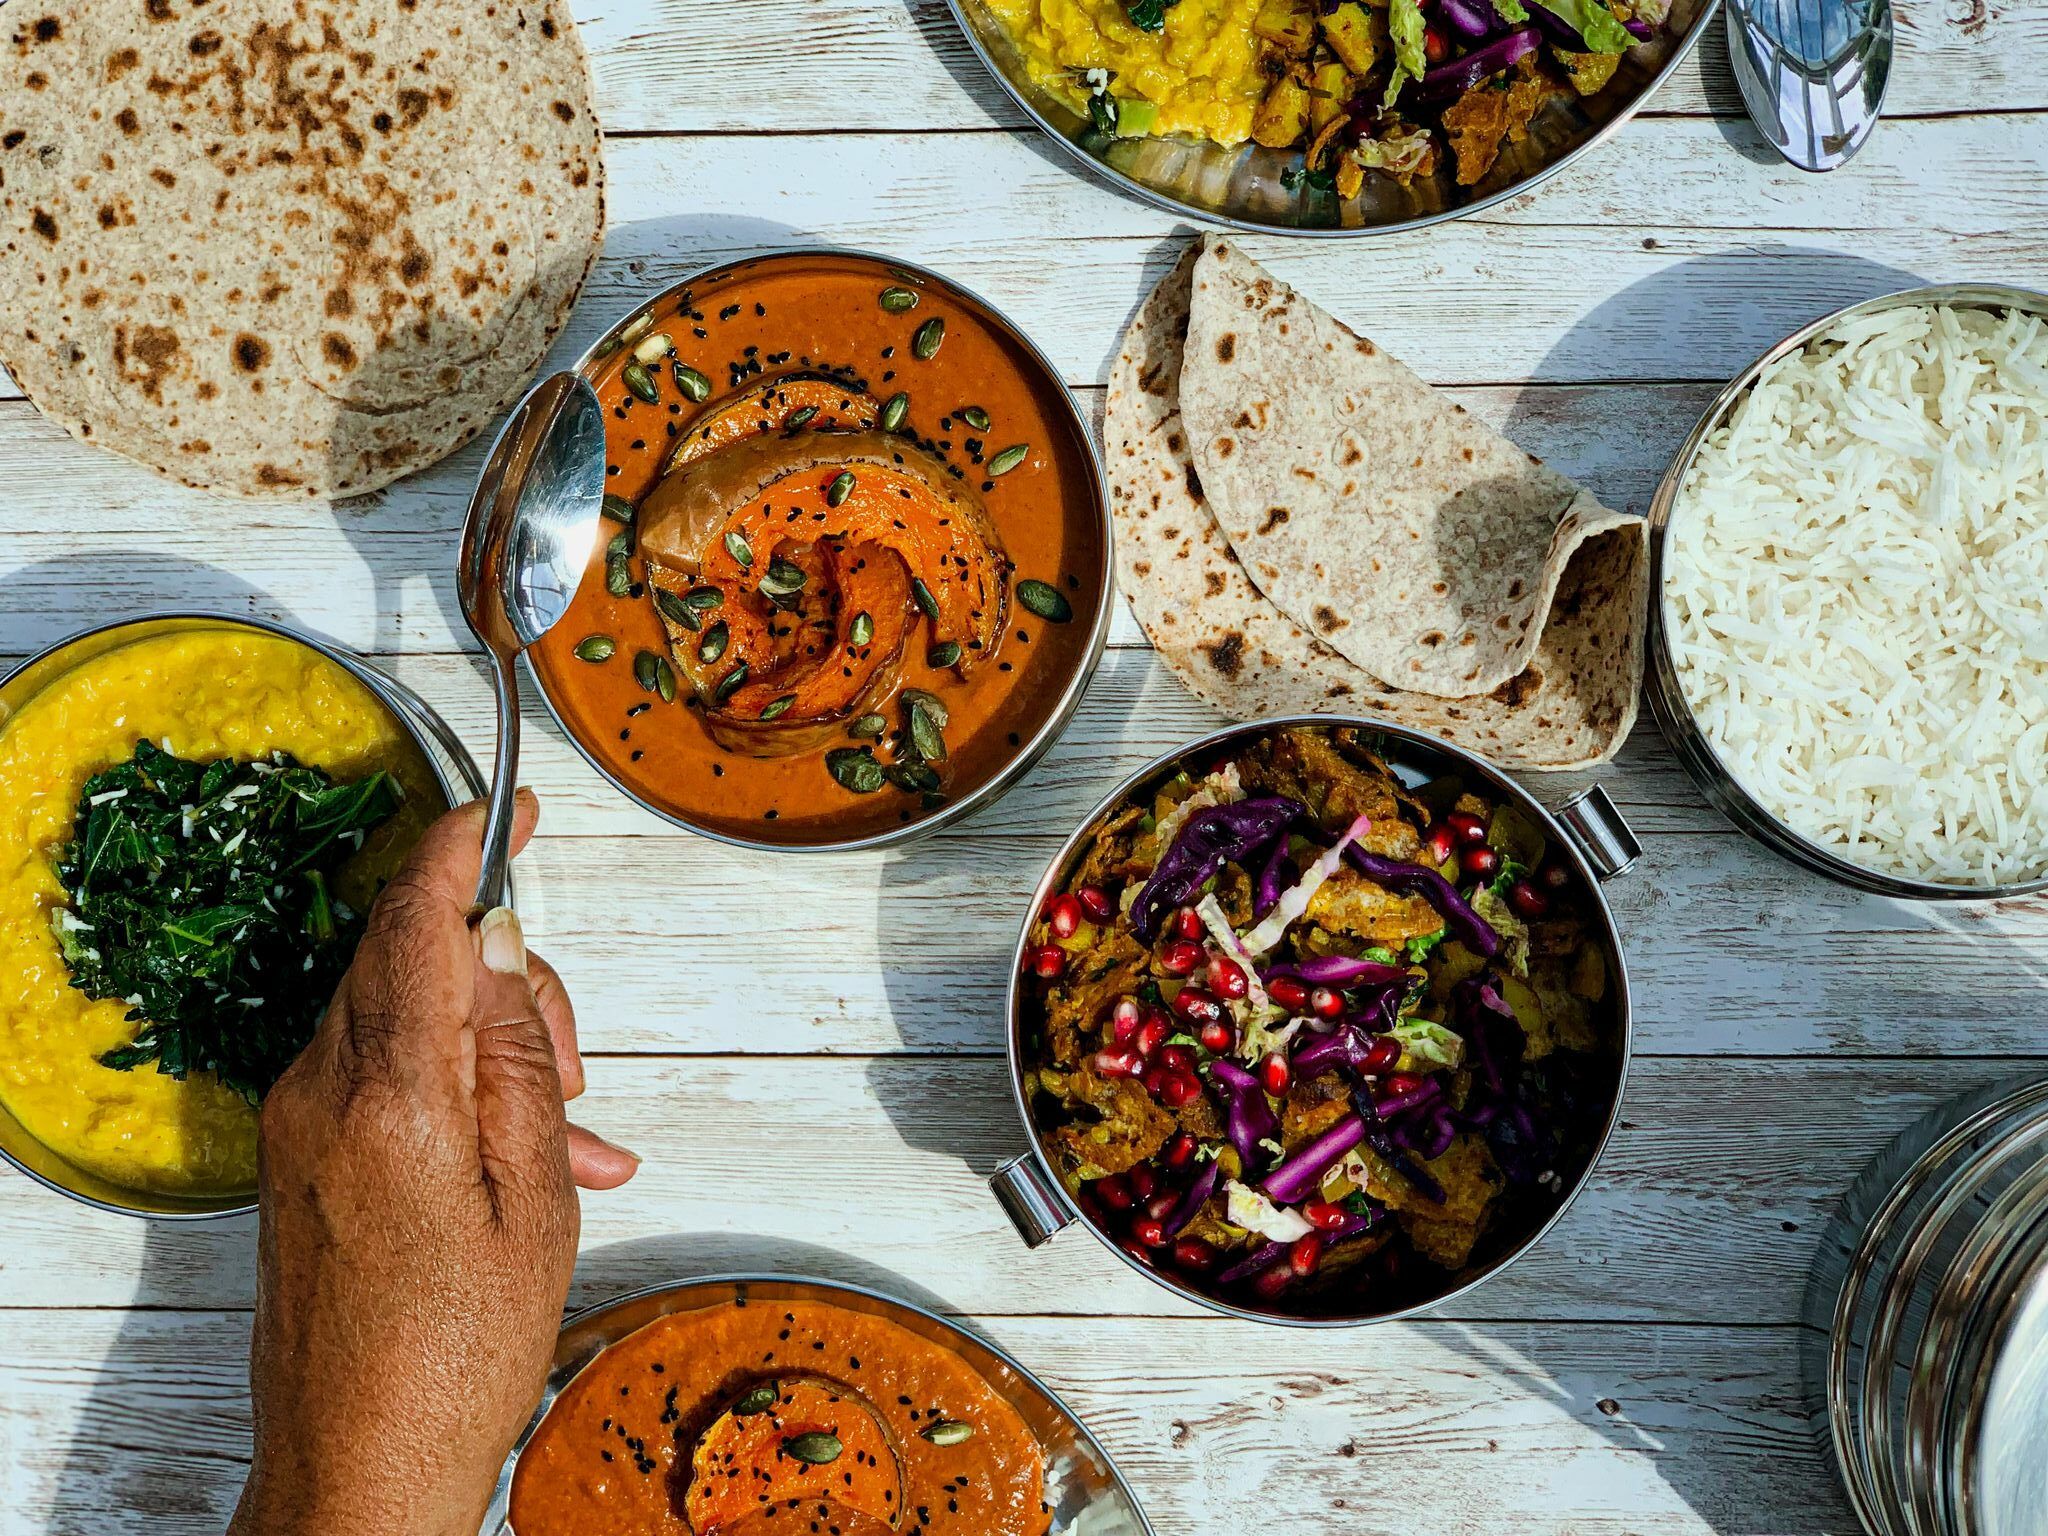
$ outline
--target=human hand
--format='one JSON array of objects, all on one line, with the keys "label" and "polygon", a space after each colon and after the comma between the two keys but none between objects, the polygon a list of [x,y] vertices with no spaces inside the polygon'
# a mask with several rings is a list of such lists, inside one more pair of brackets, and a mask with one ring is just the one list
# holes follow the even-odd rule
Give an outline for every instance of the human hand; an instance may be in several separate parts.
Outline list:
[{"label": "human hand", "polygon": [[[478,874],[484,807],[472,803],[440,819],[378,900],[355,958],[311,1044],[265,1099],[261,1123],[259,1277],[250,1369],[256,1447],[232,1536],[475,1536],[503,1460],[536,1404],[553,1349],[576,1255],[580,1215],[575,1187],[611,1189],[633,1176],[636,1159],[565,1120],[563,1104],[584,1088],[571,1008],[557,973],[526,951],[516,917],[499,908],[472,929],[466,917]],[[538,817],[537,800],[521,790],[513,846],[523,847]]]}]

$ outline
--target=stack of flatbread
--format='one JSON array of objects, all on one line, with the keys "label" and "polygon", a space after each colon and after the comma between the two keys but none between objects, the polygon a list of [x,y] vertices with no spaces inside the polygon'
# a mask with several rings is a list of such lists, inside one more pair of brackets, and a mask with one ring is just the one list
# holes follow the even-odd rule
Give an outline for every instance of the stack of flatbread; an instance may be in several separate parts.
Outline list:
[{"label": "stack of flatbread", "polygon": [[517,396],[564,323],[602,239],[603,171],[586,58],[563,0],[14,0],[0,19],[0,358],[31,400],[80,439],[121,453],[188,484],[256,497],[337,496],[373,490],[454,450]]},{"label": "stack of flatbread", "polygon": [[1121,584],[1154,646],[1191,691],[1239,720],[1306,711],[1375,715],[1435,733],[1512,768],[1569,769],[1611,759],[1634,723],[1642,672],[1648,573],[1646,529],[1484,426],[1373,344],[1272,277],[1225,238],[1210,237],[1184,257],[1138,310],[1111,376],[1104,420]]}]

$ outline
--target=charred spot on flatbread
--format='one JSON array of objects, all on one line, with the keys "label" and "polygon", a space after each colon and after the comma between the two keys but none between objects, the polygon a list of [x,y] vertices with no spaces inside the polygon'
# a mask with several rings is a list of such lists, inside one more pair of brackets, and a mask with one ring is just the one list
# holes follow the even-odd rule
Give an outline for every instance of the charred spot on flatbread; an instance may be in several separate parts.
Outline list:
[{"label": "charred spot on flatbread", "polygon": [[1216,355],[1219,363],[1228,364],[1234,359],[1236,345],[1236,336],[1232,333],[1226,333],[1216,342]]},{"label": "charred spot on flatbread", "polygon": [[1244,653],[1244,639],[1241,633],[1232,631],[1203,647],[1211,668],[1219,674],[1227,678],[1235,678],[1243,667]]}]

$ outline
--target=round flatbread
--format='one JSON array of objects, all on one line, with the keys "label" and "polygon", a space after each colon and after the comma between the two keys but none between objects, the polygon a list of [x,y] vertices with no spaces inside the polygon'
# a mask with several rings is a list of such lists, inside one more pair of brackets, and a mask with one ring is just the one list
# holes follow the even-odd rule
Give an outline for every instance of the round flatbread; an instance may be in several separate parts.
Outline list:
[{"label": "round flatbread", "polygon": [[1316,711],[1378,716],[1439,735],[1512,769],[1569,769],[1611,759],[1635,722],[1642,664],[1640,625],[1625,620],[1647,601],[1647,563],[1640,522],[1586,540],[1571,562],[1529,668],[1490,694],[1455,700],[1390,687],[1314,637],[1280,610],[1248,577],[1209,507],[1182,421],[1179,389],[1187,340],[1195,252],[1191,249],[1139,308],[1110,373],[1104,425],[1120,585],[1162,660],[1193,693],[1239,721]]},{"label": "round flatbread", "polygon": [[1585,541],[1639,520],[1606,509],[1588,493],[1440,395],[1407,367],[1263,270],[1228,240],[1209,238],[1194,267],[1187,360],[1180,387],[1192,456],[1232,546],[1257,586],[1287,614],[1349,660],[1392,686],[1454,698],[1484,695],[1528,668],[1565,569]]},{"label": "round flatbread", "polygon": [[0,359],[36,405],[83,440],[126,455],[189,485],[260,497],[345,495],[374,490],[457,449],[519,394],[565,321],[602,239],[603,169],[586,59],[566,7],[551,0],[321,0],[13,0],[0,25]]}]

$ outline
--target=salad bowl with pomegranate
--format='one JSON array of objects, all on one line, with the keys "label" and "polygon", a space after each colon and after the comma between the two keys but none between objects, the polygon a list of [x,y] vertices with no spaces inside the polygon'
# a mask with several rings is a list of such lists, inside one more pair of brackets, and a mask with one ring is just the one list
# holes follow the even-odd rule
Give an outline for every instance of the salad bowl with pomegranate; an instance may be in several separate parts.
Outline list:
[{"label": "salad bowl with pomegranate", "polygon": [[1011,1052],[1019,1104],[1038,1150],[996,1176],[1011,1212],[1036,1201],[1044,1232],[1078,1216],[1128,1262],[1182,1294],[1222,1310],[1277,1321],[1359,1324],[1437,1304],[1505,1265],[1549,1228],[1585,1178],[1617,1117],[1631,1022],[1618,934],[1570,814],[1560,821],[1484,762],[1424,734],[1374,722],[1316,718],[1232,727],[1151,765],[1111,796],[1053,863],[1022,936],[1011,1010]]}]

